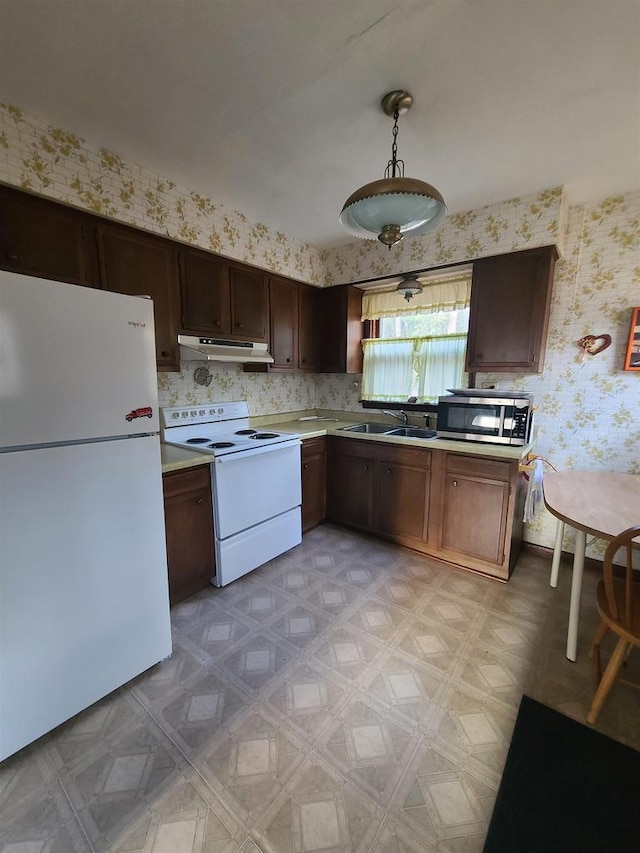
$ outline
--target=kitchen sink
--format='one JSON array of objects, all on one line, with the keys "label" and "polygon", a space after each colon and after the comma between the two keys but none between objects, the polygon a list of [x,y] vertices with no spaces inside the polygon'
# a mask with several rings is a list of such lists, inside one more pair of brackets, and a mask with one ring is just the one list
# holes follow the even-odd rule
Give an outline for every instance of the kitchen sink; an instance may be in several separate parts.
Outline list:
[{"label": "kitchen sink", "polygon": [[436,437],[436,431],[424,428],[405,427],[389,429],[386,434],[395,436],[399,436],[415,438],[432,439]]},{"label": "kitchen sink", "polygon": [[362,423],[342,428],[342,431],[347,431],[360,433],[381,434],[389,433],[393,428],[387,424],[375,423]]}]

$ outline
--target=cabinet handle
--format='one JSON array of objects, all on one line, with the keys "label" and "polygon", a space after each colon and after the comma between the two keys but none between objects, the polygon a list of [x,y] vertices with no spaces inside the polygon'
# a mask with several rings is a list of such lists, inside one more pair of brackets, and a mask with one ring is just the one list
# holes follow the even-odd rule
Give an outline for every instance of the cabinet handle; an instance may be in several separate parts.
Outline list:
[{"label": "cabinet handle", "polygon": [[369,468],[368,464],[364,464],[363,467],[364,470],[368,470]]},{"label": "cabinet handle", "polygon": [[458,485],[458,482],[455,480],[452,481],[452,486],[455,487]]},{"label": "cabinet handle", "polygon": [[390,468],[387,468],[386,471],[386,472],[389,476],[392,472]]},{"label": "cabinet handle", "polygon": [[199,498],[196,500],[196,504],[198,505],[202,505],[204,502],[204,498]]},{"label": "cabinet handle", "polygon": [[292,359],[290,357],[285,360],[287,361],[285,362],[290,363]]},{"label": "cabinet handle", "polygon": [[236,327],[241,329],[244,328],[244,323],[236,322]]},{"label": "cabinet handle", "polygon": [[166,358],[170,356],[170,352],[166,350],[162,350],[164,351],[161,351],[161,356]]},{"label": "cabinet handle", "polygon": [[308,464],[306,463],[304,463],[302,467],[303,467],[303,469],[307,470],[308,468]]},{"label": "cabinet handle", "polygon": [[302,364],[306,363],[306,359],[304,358],[302,358],[301,361],[301,363],[304,363]]},{"label": "cabinet handle", "polygon": [[483,358],[483,354],[476,354],[475,359],[478,360],[482,360]]},{"label": "cabinet handle", "polygon": [[215,326],[219,326],[221,325],[221,321],[219,320],[215,320],[214,323]]}]

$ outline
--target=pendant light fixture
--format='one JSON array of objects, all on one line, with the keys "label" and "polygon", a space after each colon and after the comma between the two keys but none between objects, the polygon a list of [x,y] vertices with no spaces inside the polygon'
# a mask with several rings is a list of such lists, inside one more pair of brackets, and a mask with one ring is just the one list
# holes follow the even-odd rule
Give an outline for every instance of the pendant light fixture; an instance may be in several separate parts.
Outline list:
[{"label": "pendant light fixture", "polygon": [[409,302],[413,296],[422,292],[423,288],[419,282],[416,275],[412,274],[406,274],[396,288],[396,291],[402,294],[407,302]]},{"label": "pendant light fixture", "polygon": [[338,219],[350,234],[362,238],[377,239],[390,248],[401,241],[404,235],[414,236],[421,235],[435,227],[446,214],[446,208],[442,195],[433,186],[420,180],[404,177],[404,161],[397,158],[398,117],[412,106],[413,98],[407,91],[395,90],[384,96],[381,103],[384,113],[394,119],[392,154],[385,171],[384,178],[365,185],[354,192],[346,201]]}]

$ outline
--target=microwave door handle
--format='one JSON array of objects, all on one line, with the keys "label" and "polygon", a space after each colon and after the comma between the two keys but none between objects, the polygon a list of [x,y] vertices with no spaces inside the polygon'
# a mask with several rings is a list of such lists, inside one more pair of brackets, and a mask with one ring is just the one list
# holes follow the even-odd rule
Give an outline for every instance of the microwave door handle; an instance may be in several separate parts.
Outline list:
[{"label": "microwave door handle", "polygon": [[502,405],[500,408],[500,419],[498,429],[498,436],[504,436],[504,424],[505,420],[506,406]]}]

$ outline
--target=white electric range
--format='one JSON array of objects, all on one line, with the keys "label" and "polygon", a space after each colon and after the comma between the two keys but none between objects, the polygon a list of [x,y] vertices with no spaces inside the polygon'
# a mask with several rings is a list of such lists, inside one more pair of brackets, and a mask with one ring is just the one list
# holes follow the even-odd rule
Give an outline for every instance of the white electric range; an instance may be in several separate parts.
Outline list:
[{"label": "white electric range", "polygon": [[224,586],[288,550],[301,542],[301,489],[300,436],[293,434],[250,428],[248,404],[244,401],[162,409],[163,424],[162,439],[166,443],[210,455],[216,559],[216,573],[211,582],[217,586]]}]

